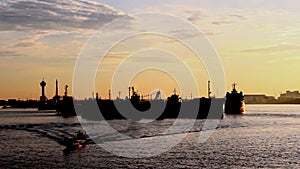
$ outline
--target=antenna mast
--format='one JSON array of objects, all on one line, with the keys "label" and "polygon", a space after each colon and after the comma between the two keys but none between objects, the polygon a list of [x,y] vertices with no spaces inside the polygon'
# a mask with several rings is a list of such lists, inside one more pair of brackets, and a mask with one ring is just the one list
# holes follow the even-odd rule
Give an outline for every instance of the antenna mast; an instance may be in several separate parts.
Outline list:
[{"label": "antenna mast", "polygon": [[128,94],[128,99],[130,99],[131,91],[131,87],[128,87],[129,95]]},{"label": "antenna mast", "polygon": [[111,100],[111,90],[109,90],[109,100]]},{"label": "antenna mast", "polygon": [[66,85],[65,88],[65,97],[67,97],[68,93],[68,87],[70,86]]},{"label": "antenna mast", "polygon": [[211,88],[210,83],[212,82],[208,81],[208,98],[211,98]]}]

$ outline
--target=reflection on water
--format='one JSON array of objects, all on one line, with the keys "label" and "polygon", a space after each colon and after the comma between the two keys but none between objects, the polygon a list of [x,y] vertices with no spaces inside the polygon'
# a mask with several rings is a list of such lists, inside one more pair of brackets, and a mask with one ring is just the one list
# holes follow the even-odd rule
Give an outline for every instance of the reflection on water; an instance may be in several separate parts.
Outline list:
[{"label": "reflection on water", "polygon": [[[204,120],[198,120],[192,130],[188,132],[188,136],[178,145],[169,151],[159,156],[145,159],[134,159],[122,158],[105,151],[96,145],[88,145],[84,148],[65,157],[62,151],[65,148],[59,143],[64,136],[73,136],[77,130],[81,129],[79,124],[77,118],[70,118],[66,119],[56,116],[54,112],[38,112],[34,110],[7,111],[2,109],[0,112],[0,137],[1,141],[0,148],[0,163],[2,168],[49,168],[55,166],[55,168],[98,168],[102,167],[121,168],[155,168],[159,167],[164,168],[197,168],[201,167],[212,168],[257,168],[261,167],[266,168],[297,168],[300,163],[300,131],[300,105],[246,105],[246,114],[241,116],[226,115],[213,135],[203,144],[198,143],[198,139]],[[121,145],[125,142],[132,142],[133,144],[147,138],[156,137],[164,137],[166,141],[161,144],[168,144],[167,141],[170,135],[161,135],[167,128],[171,126],[174,120],[166,119],[167,120],[157,121],[150,123],[141,123],[137,124],[126,120],[117,120],[109,121],[109,124],[123,134],[124,134],[136,139],[126,140],[119,140],[116,144]],[[95,133],[94,137],[99,137],[105,141],[116,140],[115,135],[104,134],[105,132]],[[86,121],[87,124],[92,126],[96,122]],[[184,119],[179,122],[183,124],[189,121]],[[177,135],[184,134],[174,132],[172,135]]]}]

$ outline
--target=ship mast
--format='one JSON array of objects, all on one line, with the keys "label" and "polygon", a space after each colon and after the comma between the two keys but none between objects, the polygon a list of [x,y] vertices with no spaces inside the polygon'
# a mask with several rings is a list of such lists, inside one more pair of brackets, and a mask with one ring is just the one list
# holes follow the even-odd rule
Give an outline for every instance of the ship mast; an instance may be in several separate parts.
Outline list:
[{"label": "ship mast", "polygon": [[234,83],[233,86],[234,91],[236,89],[236,85],[238,84]]},{"label": "ship mast", "polygon": [[128,93],[129,91],[128,99],[130,99],[131,95],[131,87],[128,87]]},{"label": "ship mast", "polygon": [[211,98],[211,88],[210,83],[212,82],[208,81],[208,98]]},{"label": "ship mast", "polygon": [[65,97],[67,97],[68,93],[68,87],[70,86],[66,85],[65,88]]},{"label": "ship mast", "polygon": [[237,92],[236,88],[237,84],[235,83],[234,82],[232,86],[233,88],[233,92]]},{"label": "ship mast", "polygon": [[109,100],[111,100],[111,90],[109,90]]}]

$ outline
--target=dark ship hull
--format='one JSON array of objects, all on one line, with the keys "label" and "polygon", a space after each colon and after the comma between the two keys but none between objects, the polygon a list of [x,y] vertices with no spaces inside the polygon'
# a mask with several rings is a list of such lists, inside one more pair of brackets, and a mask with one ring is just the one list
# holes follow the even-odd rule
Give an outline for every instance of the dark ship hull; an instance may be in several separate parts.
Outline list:
[{"label": "dark ship hull", "polygon": [[[210,98],[199,98],[191,100],[178,102],[168,100],[167,101],[161,100],[157,100],[153,105],[161,105],[166,107],[160,112],[149,112],[143,115],[137,113],[131,115],[135,118],[131,120],[151,119],[155,119],[159,120],[180,118],[185,119],[208,119],[206,118],[215,119],[221,119],[223,116],[223,107],[224,99]],[[98,110],[92,110],[92,106],[94,101],[86,101],[78,107],[79,111],[77,112],[82,118],[92,120],[105,120],[122,119],[126,118],[119,112],[114,103],[114,101],[110,100],[98,100],[97,102],[101,115],[100,115]],[[148,101],[144,101],[137,104],[132,104],[138,111],[143,112],[147,111],[151,107],[151,103]],[[211,108],[211,103],[214,102],[214,108]],[[118,101],[126,104],[125,100]],[[194,107],[196,103],[199,106]],[[157,113],[161,113],[158,115],[157,117]]]},{"label": "dark ship hull", "polygon": [[50,102],[41,102],[41,100],[38,104],[38,110],[56,110],[57,106],[55,103],[48,101]]},{"label": "dark ship hull", "polygon": [[[178,95],[173,95],[166,100],[153,100],[149,101],[145,100],[141,100],[133,98],[129,100],[101,100],[100,99],[80,101],[74,101],[76,111],[75,113],[74,105],[69,102],[66,104],[61,104],[59,109],[59,113],[63,116],[67,116],[78,115],[85,119],[94,120],[104,120],[123,119],[127,119],[119,112],[129,110],[125,108],[123,110],[121,105],[126,105],[130,101],[132,105],[138,112],[130,111],[125,113],[131,113],[132,120],[151,119],[155,119],[159,120],[176,118],[195,119],[221,119],[223,116],[223,110],[224,98],[196,98],[191,100],[187,100],[181,101]],[[149,112],[142,114],[142,113],[147,111],[153,106],[160,108],[160,110]],[[122,109],[118,110],[116,104]],[[101,115],[99,112],[100,109]]]},{"label": "dark ship hull", "polygon": [[224,109],[225,114],[243,114],[245,113],[245,109],[244,96],[242,92],[238,93],[236,89],[235,88],[236,84],[233,85],[233,89],[230,94],[228,91],[226,95],[225,107],[225,111]]},{"label": "dark ship hull", "polygon": [[73,102],[73,97],[68,96],[64,96],[62,100],[61,100],[57,103],[56,110],[58,114],[64,116],[62,117],[76,116],[76,114]]}]

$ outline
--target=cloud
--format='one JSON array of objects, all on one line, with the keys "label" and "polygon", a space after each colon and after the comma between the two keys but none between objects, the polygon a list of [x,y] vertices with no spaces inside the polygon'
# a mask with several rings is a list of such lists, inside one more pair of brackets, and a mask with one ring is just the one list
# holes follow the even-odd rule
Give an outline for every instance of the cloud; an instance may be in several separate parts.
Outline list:
[{"label": "cloud", "polygon": [[185,13],[190,16],[187,17],[187,20],[191,22],[195,22],[201,20],[202,18],[202,20],[207,17],[208,17],[207,13],[206,15],[205,12],[198,10],[193,11],[191,10],[187,10]]},{"label": "cloud", "polygon": [[[183,27],[171,30],[170,32],[169,30],[169,34],[175,37],[177,37],[181,39],[186,39],[195,37],[195,36],[199,35],[199,32],[195,32],[195,30],[188,30],[190,29],[189,25],[188,27],[184,28],[186,27]],[[176,40],[175,38],[174,40]]]},{"label": "cloud", "polygon": [[193,23],[199,22],[204,23],[209,23],[213,25],[232,24],[237,22],[241,20],[246,20],[248,19],[244,16],[239,14],[233,13],[232,12],[228,13],[224,12],[225,13],[217,13],[209,11],[203,9],[199,10],[186,10],[185,13],[187,16],[187,20]]},{"label": "cloud", "polygon": [[231,21],[225,20],[219,19],[221,20],[211,22],[211,24],[217,25],[228,24],[237,23],[235,21]]},{"label": "cloud", "polygon": [[10,51],[0,50],[0,58],[7,58],[16,56],[20,56],[20,54],[16,52],[12,51]]},{"label": "cloud", "polygon": [[114,52],[110,51],[105,57],[107,59],[123,59],[129,56],[132,52],[126,51],[118,52]]},{"label": "cloud", "polygon": [[30,47],[35,45],[35,43],[33,42],[20,42],[22,43],[18,43],[13,46],[15,47]]},{"label": "cloud", "polygon": [[238,51],[238,52],[247,53],[257,53],[274,52],[282,52],[286,51],[297,50],[297,51],[300,50],[300,46],[294,45],[278,45],[274,46],[262,48],[248,49]]},{"label": "cloud", "polygon": [[131,61],[139,63],[154,63],[158,64],[165,63],[176,63],[177,60],[173,58],[168,57],[164,57],[164,55],[159,56],[161,57],[145,56],[134,56],[130,58],[130,62]]},{"label": "cloud", "polygon": [[88,0],[45,0],[41,1],[35,0],[3,0],[0,4],[0,31],[13,30],[25,31],[46,30],[63,30],[86,29],[97,29],[101,26],[115,19],[126,15],[122,12],[117,10],[107,5],[101,4],[96,1]]},{"label": "cloud", "polygon": [[[12,49],[21,48],[30,48],[39,45],[44,46],[44,44],[43,43],[38,41],[39,39],[44,37],[50,35],[50,33],[46,32],[37,31],[33,33],[27,33],[27,36],[23,37],[13,41],[12,43],[6,45],[8,45],[7,47]],[[55,32],[54,30],[53,32]]]},{"label": "cloud", "polygon": [[231,24],[237,23],[241,21],[242,20],[247,20],[247,18],[246,17],[239,14],[223,14],[225,15],[214,19],[215,20],[211,22],[211,24],[216,25]]},{"label": "cloud", "polygon": [[207,31],[204,30],[203,33],[204,35],[211,36],[223,34],[223,32],[219,32]]},{"label": "cloud", "polygon": [[243,20],[247,20],[247,17],[237,14],[233,14],[229,15],[229,16],[238,18]]}]

